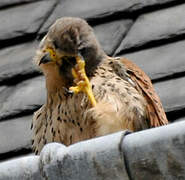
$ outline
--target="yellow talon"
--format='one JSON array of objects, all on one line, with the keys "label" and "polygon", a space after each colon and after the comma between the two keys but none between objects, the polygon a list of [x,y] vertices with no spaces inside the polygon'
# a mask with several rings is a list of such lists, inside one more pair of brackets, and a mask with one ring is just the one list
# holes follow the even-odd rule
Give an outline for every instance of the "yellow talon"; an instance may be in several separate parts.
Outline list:
[{"label": "yellow talon", "polygon": [[[74,78],[74,82],[78,85],[77,86],[71,87],[68,89],[70,90],[77,94],[77,93],[82,92],[86,93],[93,107],[96,105],[96,101],[92,91],[91,85],[85,71],[85,61],[81,59],[81,57],[80,56],[76,56],[77,66],[76,64],[75,68],[72,68],[72,74]],[[55,62],[62,63],[61,58],[59,58],[53,49],[49,47],[48,47],[44,49],[44,52],[49,52],[50,54],[51,59]]]},{"label": "yellow talon", "polygon": [[93,107],[96,105],[96,101],[92,91],[91,85],[87,76],[86,77],[85,66],[85,62],[78,56],[76,57],[77,65],[76,69],[74,68],[72,68],[72,74],[75,79],[77,86],[73,87],[69,87],[71,88],[69,89],[75,93],[78,93],[82,91],[82,92],[86,93]]}]

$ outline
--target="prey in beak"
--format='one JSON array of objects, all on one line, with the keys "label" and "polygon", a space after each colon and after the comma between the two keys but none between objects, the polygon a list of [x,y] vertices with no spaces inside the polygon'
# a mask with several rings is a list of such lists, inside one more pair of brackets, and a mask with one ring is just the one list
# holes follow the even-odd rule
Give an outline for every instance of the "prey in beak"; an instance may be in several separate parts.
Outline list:
[{"label": "prey in beak", "polygon": [[76,60],[76,64],[72,67],[71,71],[74,79],[73,80],[75,86],[73,86],[69,88],[69,92],[72,92],[76,94],[82,92],[86,94],[91,103],[93,107],[96,106],[96,102],[92,89],[92,87],[86,74],[85,69],[85,61],[79,52],[78,55],[74,56],[65,55],[61,57],[58,56],[52,48],[47,48],[43,50],[43,54],[44,52],[45,54],[41,59],[39,63],[39,65],[43,63],[43,64],[47,63],[51,61],[55,62],[61,65],[62,66],[63,61],[68,61],[69,64],[72,58]]}]

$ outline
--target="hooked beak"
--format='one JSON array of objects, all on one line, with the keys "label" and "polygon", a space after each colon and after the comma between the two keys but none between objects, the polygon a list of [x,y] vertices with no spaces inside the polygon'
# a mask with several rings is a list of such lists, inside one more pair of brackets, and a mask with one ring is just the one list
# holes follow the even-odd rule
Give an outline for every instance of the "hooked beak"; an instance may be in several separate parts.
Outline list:
[{"label": "hooked beak", "polygon": [[41,59],[39,63],[39,67],[41,64],[45,64],[51,62],[52,60],[50,56],[50,53],[48,51]]}]

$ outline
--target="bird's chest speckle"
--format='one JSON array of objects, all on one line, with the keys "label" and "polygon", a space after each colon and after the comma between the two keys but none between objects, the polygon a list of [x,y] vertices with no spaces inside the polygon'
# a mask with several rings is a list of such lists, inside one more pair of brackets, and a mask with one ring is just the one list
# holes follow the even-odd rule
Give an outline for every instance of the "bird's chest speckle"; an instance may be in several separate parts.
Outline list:
[{"label": "bird's chest speckle", "polygon": [[[57,98],[57,103],[53,104],[50,109],[52,110],[51,115],[52,113],[50,121],[52,121],[50,129],[54,129],[54,133],[55,135],[54,139],[51,139],[51,141],[56,141],[64,143],[65,145],[69,145],[79,141],[81,140],[88,139],[90,138],[90,134],[88,133],[88,129],[89,123],[86,122],[85,113],[90,107],[91,109],[91,105],[87,98],[85,94],[81,93],[77,94],[72,94],[74,95],[68,94],[62,94],[54,98]],[[53,136],[53,132],[51,130],[51,136]]]},{"label": "bird's chest speckle", "polygon": [[[85,93],[72,94],[61,94],[59,91],[57,96],[52,100],[58,102],[51,106],[49,114],[50,114],[50,123],[51,141],[56,141],[64,143],[65,145],[69,145],[82,140],[89,139],[96,136],[94,131],[96,123],[97,123],[95,119],[88,116],[87,113],[92,107],[92,106]],[[118,74],[114,72],[113,68],[106,66],[100,66],[90,80],[92,87],[93,93],[97,102],[103,102],[111,104],[114,111],[120,113],[124,117],[130,118],[133,116],[132,112],[139,110],[141,114],[145,114],[143,109],[145,102],[143,98],[131,84],[125,79]]]}]

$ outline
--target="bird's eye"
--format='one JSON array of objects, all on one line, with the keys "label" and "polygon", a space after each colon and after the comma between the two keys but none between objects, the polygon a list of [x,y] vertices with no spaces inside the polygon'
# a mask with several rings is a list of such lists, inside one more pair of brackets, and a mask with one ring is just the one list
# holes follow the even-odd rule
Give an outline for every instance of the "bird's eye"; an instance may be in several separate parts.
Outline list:
[{"label": "bird's eye", "polygon": [[54,48],[57,49],[59,48],[59,46],[57,42],[55,41],[53,41]]}]

